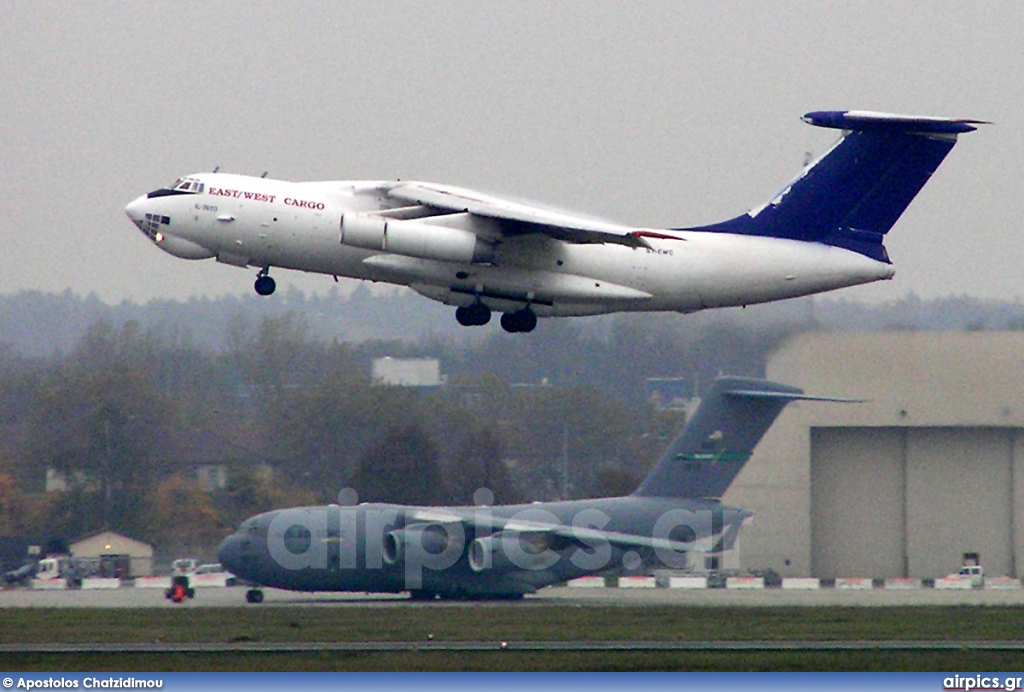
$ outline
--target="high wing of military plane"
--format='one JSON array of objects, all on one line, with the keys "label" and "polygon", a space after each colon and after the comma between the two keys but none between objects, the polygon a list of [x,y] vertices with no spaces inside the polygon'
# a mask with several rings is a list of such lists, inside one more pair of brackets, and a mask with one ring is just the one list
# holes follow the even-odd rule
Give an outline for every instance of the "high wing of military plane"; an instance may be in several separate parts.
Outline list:
[{"label": "high wing of military plane", "polygon": [[802,116],[808,124],[842,130],[841,139],[768,202],[731,220],[701,227],[661,229],[639,228],[548,209],[449,185],[406,181],[293,182],[215,172],[193,174],[133,200],[124,211],[157,247],[184,259],[213,259],[230,265],[259,268],[254,289],[263,296],[275,292],[271,267],[406,285],[426,297],[455,306],[457,321],[466,327],[487,324],[495,310],[502,313],[501,326],[508,332],[532,332],[539,317],[591,315],[624,311],[689,311],[768,302],[892,278],[894,271],[882,240],[954,145],[959,134],[974,130],[979,121],[852,111],[820,111]]},{"label": "high wing of military plane", "polygon": [[754,512],[721,504],[720,499],[776,417],[789,402],[800,399],[844,401],[804,395],[800,389],[764,380],[720,377],[685,426],[636,491],[625,497],[501,506],[419,507],[388,504],[331,505],[270,511],[247,519],[217,549],[221,563],[237,576],[256,584],[246,595],[250,603],[263,601],[262,587],[307,591],[410,592],[413,598],[519,598],[542,587],[589,574],[628,572],[659,565],[683,569],[693,553],[717,555],[734,547],[741,526]]}]

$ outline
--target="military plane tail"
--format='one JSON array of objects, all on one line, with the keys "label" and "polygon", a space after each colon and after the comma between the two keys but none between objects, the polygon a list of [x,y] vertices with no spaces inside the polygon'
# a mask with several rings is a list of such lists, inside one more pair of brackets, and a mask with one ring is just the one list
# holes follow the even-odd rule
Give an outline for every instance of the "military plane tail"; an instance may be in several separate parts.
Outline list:
[{"label": "military plane tail", "polygon": [[848,401],[852,400],[807,396],[798,388],[761,379],[733,377],[722,377],[717,379],[694,414],[633,495],[642,497],[715,498],[721,497],[749,459],[755,447],[788,402],[802,399],[832,401]]}]

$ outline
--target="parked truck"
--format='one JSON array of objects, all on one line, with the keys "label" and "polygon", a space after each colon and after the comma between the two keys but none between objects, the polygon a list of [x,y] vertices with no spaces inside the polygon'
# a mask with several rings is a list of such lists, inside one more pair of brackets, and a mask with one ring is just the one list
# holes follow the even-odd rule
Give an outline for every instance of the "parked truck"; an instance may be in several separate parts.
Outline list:
[{"label": "parked truck", "polygon": [[973,588],[982,588],[984,585],[984,570],[980,561],[980,554],[975,552],[963,553],[962,560],[962,564],[958,572],[950,577],[957,577],[969,580],[970,583]]},{"label": "parked truck", "polygon": [[63,581],[67,588],[81,588],[83,576],[87,576],[83,568],[76,559],[68,555],[60,555],[43,558],[37,564],[36,571],[32,581],[33,588],[44,588],[50,584],[55,585]]}]

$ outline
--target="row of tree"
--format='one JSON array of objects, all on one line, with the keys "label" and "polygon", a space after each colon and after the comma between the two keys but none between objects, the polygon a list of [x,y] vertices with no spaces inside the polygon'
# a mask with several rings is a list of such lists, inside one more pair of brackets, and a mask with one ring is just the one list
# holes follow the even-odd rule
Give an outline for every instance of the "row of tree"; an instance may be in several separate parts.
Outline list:
[{"label": "row of tree", "polygon": [[[791,301],[747,310],[691,315],[622,315],[602,318],[545,320],[530,335],[508,335],[497,329],[427,328],[432,324],[453,325],[450,310],[403,292],[376,297],[362,287],[352,296],[311,297],[287,291],[269,301],[253,298],[114,306],[72,296],[21,295],[0,299],[0,534],[74,538],[107,527],[153,542],[169,551],[178,546],[211,546],[244,517],[279,506],[336,500],[341,489],[354,488],[361,500],[418,503],[471,503],[475,489],[489,487],[499,502],[629,493],[683,421],[680,412],[656,410],[647,399],[646,377],[684,378],[695,397],[719,374],[760,376],[769,353],[792,333],[806,329],[867,325],[876,328],[1022,328],[1024,309],[1019,303],[983,304],[967,298],[923,302],[911,296],[875,309],[842,302]],[[382,356],[438,358],[447,384],[431,390],[373,386],[369,376],[371,360]],[[213,466],[227,470],[222,485],[202,486],[198,471]],[[48,480],[64,482],[65,492],[45,493]]]},{"label": "row of tree", "polygon": [[[564,333],[553,329],[557,325],[616,346],[615,332],[655,330],[693,339],[716,325],[730,331],[767,332],[782,326],[815,324],[819,329],[867,331],[894,329],[937,330],[1024,329],[1024,303],[1020,299],[992,300],[962,295],[923,299],[911,293],[880,303],[856,303],[841,292],[738,309],[717,310],[693,315],[624,319],[619,315],[553,321],[545,319],[529,340],[505,336],[495,322],[481,329],[467,330],[457,325],[451,308],[425,299],[408,290],[381,290],[364,283],[343,281],[324,294],[306,294],[287,283],[283,276],[281,287],[271,298],[258,297],[240,282],[238,294],[216,298],[166,299],[108,305],[93,295],[82,297],[69,290],[57,294],[29,291],[0,296],[0,360],[5,348],[18,356],[35,357],[71,352],[94,323],[103,320],[119,327],[133,321],[146,330],[160,329],[166,335],[187,334],[190,341],[204,351],[230,351],[237,343],[236,336],[249,332],[263,320],[294,313],[308,317],[309,336],[320,341],[338,340],[349,343],[401,341],[415,349],[429,342],[446,342],[479,354],[501,347],[536,347],[536,338],[554,331],[561,340]],[[480,341],[490,342],[487,349],[477,349]],[[532,350],[549,351],[547,344]],[[530,367],[517,361],[516,368]]]},{"label": "row of tree", "polygon": [[[174,551],[184,546],[211,546],[244,517],[284,505],[335,501],[343,488],[355,488],[360,500],[426,504],[470,504],[478,487],[490,488],[498,502],[629,493],[683,420],[679,411],[661,411],[599,385],[600,379],[558,375],[554,382],[517,384],[494,372],[468,372],[473,357],[469,348],[441,362],[453,371],[444,386],[427,390],[372,385],[369,375],[369,358],[385,350],[384,344],[354,345],[313,339],[303,318],[292,312],[251,325],[229,324],[234,345],[228,352],[203,351],[177,333],[97,321],[69,354],[41,359],[8,358],[0,362],[0,471],[10,480],[0,486],[1,535],[28,534],[74,538],[107,527]],[[203,490],[196,471],[206,464],[228,469],[225,486]],[[415,348],[397,343],[391,353],[426,356],[437,344]],[[568,344],[558,344],[582,353],[589,345],[567,331]],[[62,481],[64,492],[45,493],[47,479]],[[562,359],[536,350],[538,359]],[[579,368],[574,359],[564,359],[565,368]]]}]

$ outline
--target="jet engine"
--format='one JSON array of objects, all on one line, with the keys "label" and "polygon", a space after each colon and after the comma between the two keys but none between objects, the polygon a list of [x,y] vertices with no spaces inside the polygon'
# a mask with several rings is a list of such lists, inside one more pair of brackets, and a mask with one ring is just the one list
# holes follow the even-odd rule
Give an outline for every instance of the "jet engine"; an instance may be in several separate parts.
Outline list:
[{"label": "jet engine", "polygon": [[341,225],[341,244],[369,250],[381,251],[424,259],[454,262],[473,263],[488,262],[493,259],[493,245],[470,231],[411,220],[389,219],[374,215],[356,213],[343,215]]},{"label": "jet engine", "polygon": [[449,547],[450,537],[448,530],[442,525],[437,523],[417,523],[391,531],[383,537],[382,558],[387,565],[396,565],[404,562],[408,545],[417,550],[421,549],[431,555],[439,555]]},{"label": "jet engine", "polygon": [[475,539],[470,545],[468,553],[468,562],[471,569],[477,573],[489,569],[545,569],[558,560],[559,556],[552,548],[551,536],[546,533],[511,531],[503,531],[484,537]]}]

